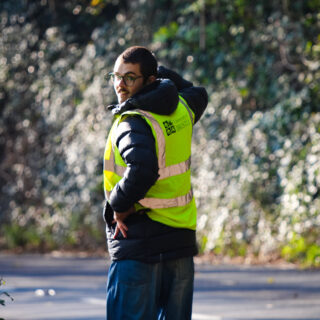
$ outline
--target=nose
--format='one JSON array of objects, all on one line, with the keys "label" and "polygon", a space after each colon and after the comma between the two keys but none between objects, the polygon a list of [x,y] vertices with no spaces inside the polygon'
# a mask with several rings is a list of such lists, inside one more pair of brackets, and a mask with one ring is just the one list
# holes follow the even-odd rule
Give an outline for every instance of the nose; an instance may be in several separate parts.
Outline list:
[{"label": "nose", "polygon": [[121,79],[119,80],[114,82],[114,87],[115,91],[120,91],[118,90],[124,89],[126,88],[123,79]]},{"label": "nose", "polygon": [[116,86],[123,87],[127,86],[126,85],[124,81],[124,78],[123,77],[115,79],[115,82],[114,82]]}]

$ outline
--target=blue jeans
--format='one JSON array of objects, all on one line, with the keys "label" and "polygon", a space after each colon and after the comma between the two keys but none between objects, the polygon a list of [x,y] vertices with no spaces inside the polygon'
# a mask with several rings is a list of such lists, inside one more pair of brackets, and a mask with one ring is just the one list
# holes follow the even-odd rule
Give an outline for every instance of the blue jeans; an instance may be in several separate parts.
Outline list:
[{"label": "blue jeans", "polygon": [[185,258],[161,262],[153,264],[148,264],[132,260],[127,260],[112,262],[108,273],[106,317],[107,320],[178,320],[190,320],[192,316],[192,309],[194,270],[193,256]]}]

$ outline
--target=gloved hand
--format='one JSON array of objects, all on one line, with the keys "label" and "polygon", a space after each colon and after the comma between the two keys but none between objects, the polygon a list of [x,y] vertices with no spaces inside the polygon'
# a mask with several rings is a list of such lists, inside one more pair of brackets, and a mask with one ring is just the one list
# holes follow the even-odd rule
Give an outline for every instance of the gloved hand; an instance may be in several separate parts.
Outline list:
[{"label": "gloved hand", "polygon": [[167,68],[163,66],[159,66],[158,69],[158,78],[169,79],[174,83],[178,90],[179,91],[185,88],[187,88],[193,86],[192,82],[186,80],[182,78],[179,74],[174,71]]},{"label": "gloved hand", "polygon": [[110,205],[106,199],[105,204],[103,210],[103,217],[104,221],[108,224],[109,228],[112,224],[113,220],[113,210],[111,206]]}]

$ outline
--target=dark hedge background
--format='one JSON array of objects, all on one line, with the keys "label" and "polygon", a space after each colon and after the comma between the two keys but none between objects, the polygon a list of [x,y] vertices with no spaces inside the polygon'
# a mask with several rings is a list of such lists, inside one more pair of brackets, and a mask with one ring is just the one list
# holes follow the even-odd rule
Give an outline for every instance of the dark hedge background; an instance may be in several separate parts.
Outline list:
[{"label": "dark hedge background", "polygon": [[193,183],[198,205],[198,239],[201,250],[221,255],[266,258],[279,257],[309,265],[320,266],[320,80],[320,3],[316,0],[279,1],[219,0],[175,1],[39,0],[1,1],[0,6],[0,185],[0,245],[2,249],[16,249],[44,251],[59,249],[95,250],[104,247],[104,228],[101,215],[103,201],[102,180],[102,159],[104,146],[111,119],[104,107],[115,100],[113,91],[102,77],[112,69],[115,57],[127,47],[135,44],[146,45],[154,51],[160,63],[176,70],[195,83],[207,87],[210,99],[208,109],[195,130],[193,150]]}]

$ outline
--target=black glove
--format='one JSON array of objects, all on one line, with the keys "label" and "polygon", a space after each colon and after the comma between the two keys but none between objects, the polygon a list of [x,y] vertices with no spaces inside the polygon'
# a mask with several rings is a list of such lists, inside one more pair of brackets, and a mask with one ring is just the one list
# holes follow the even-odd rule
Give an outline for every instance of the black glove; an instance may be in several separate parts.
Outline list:
[{"label": "black glove", "polygon": [[174,83],[178,90],[179,91],[185,88],[187,88],[193,86],[192,82],[186,80],[182,78],[179,74],[174,71],[167,68],[163,66],[159,66],[158,69],[158,78],[169,79],[174,82]]},{"label": "black glove", "polygon": [[111,227],[113,219],[113,210],[108,201],[106,199],[103,211],[103,217],[104,221],[108,224],[109,227]]}]

